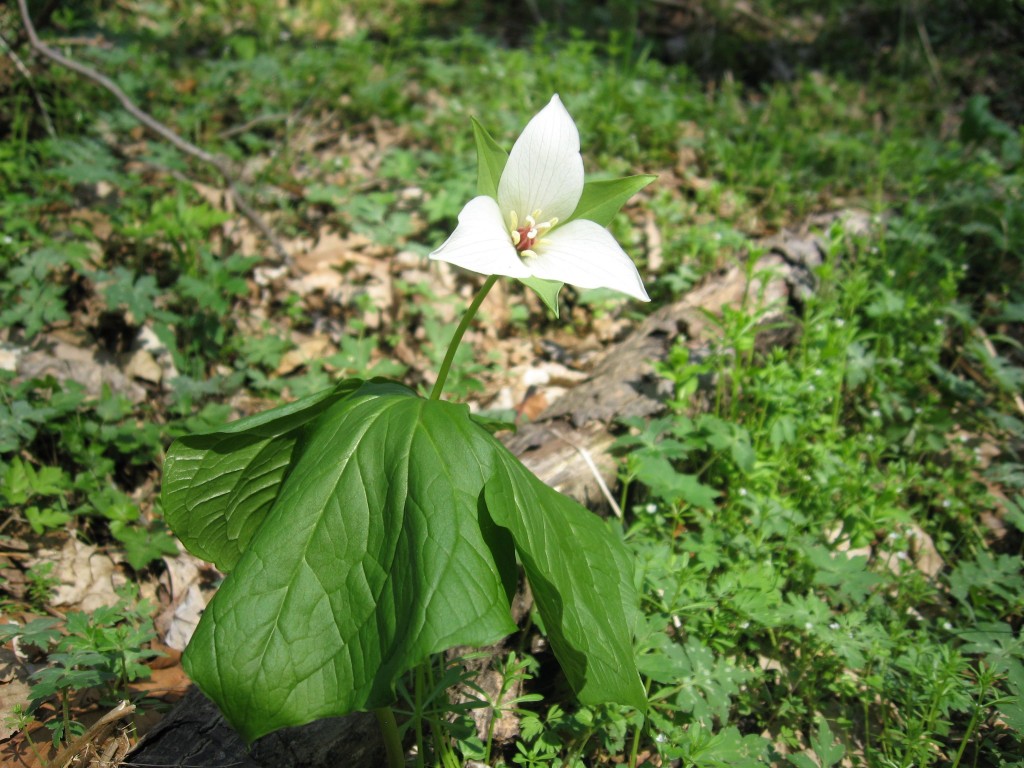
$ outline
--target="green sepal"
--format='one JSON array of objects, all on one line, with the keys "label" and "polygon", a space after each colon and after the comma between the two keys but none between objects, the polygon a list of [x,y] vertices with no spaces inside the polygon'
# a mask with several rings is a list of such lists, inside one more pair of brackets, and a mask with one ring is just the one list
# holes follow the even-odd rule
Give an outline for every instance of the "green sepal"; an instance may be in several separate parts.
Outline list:
[{"label": "green sepal", "polygon": [[616,215],[631,197],[656,179],[656,175],[637,175],[617,179],[594,181],[589,181],[584,184],[583,192],[575,210],[568,220],[583,219],[593,221],[605,227],[609,226]]},{"label": "green sepal", "polygon": [[558,281],[552,281],[534,277],[528,278],[518,278],[520,282],[535,292],[546,306],[550,309],[557,319],[559,316],[558,294],[565,283]]},{"label": "green sepal", "polygon": [[486,130],[475,118],[471,118],[472,122],[477,153],[478,167],[478,194],[489,196],[496,199],[500,178],[508,159],[508,154],[490,135]]}]

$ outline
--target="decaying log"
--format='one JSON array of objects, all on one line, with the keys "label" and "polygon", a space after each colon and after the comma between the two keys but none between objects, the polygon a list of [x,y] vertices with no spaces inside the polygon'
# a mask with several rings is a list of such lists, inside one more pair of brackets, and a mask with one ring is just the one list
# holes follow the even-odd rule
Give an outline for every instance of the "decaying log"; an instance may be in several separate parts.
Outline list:
[{"label": "decaying log", "polygon": [[[691,349],[691,360],[707,356],[716,330],[708,315],[719,314],[724,307],[742,305],[764,311],[763,323],[774,328],[761,341],[763,347],[787,342],[775,326],[814,290],[813,268],[822,263],[826,246],[806,228],[798,232],[784,232],[763,243],[764,254],[752,268],[739,264],[706,281],[679,301],[652,314],[628,338],[608,350],[596,364],[589,378],[554,402],[539,418],[503,439],[510,450],[544,481],[596,511],[615,507],[605,489],[614,488],[618,462],[608,451],[615,438],[614,423],[621,418],[655,416],[664,412],[673,388],[655,374],[654,363],[664,360],[680,338]],[[194,689],[129,755],[126,765],[154,765],[196,768],[235,766],[239,768],[327,768],[343,764],[351,768],[372,768],[383,764],[382,747],[374,716],[361,713],[279,731],[260,740],[249,751],[210,701]],[[809,225],[822,230],[838,220],[847,232],[860,235],[870,224],[863,212],[843,212],[812,220]],[[478,681],[495,698],[502,682],[498,675],[482,676]],[[516,606],[517,617],[525,614],[529,606],[521,595]],[[489,649],[493,658],[508,652],[502,644]],[[505,728],[507,738],[515,737],[515,723]],[[486,716],[477,723],[485,731]]]},{"label": "decaying log", "polygon": [[258,740],[249,751],[238,733],[226,723],[216,706],[193,687],[168,715],[149,732],[126,759],[124,766],[159,766],[165,768],[334,768],[339,765],[348,768],[378,768],[386,763],[384,749],[376,719],[371,713],[358,713],[339,718],[327,718],[299,727],[282,729]]}]

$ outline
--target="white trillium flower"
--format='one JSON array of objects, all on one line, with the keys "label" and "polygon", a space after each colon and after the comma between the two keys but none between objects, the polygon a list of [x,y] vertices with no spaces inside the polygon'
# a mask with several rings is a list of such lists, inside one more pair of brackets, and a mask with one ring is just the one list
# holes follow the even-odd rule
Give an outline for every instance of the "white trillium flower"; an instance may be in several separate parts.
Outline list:
[{"label": "white trillium flower", "polygon": [[474,198],[460,211],[457,228],[441,247],[430,254],[431,259],[444,261],[477,273],[521,278],[538,278],[566,283],[582,288],[610,288],[644,301],[650,300],[636,267],[608,230],[593,221],[578,219],[559,224],[573,215],[585,185],[578,129],[557,95],[553,96],[548,105],[532,118],[513,147],[498,184],[497,199],[483,195]]}]

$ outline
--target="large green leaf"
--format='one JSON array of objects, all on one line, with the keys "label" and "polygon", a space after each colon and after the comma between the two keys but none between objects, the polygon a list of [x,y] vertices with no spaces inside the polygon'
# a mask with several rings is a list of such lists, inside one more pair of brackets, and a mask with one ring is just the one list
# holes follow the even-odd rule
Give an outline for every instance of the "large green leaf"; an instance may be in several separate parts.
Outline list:
[{"label": "large green leaf", "polygon": [[477,459],[488,454],[487,434],[470,420],[466,406],[424,400],[397,386],[370,384],[328,408],[306,432],[275,503],[240,561],[208,606],[184,658],[185,670],[249,741],[278,728],[392,703],[395,679],[433,654],[456,645],[483,645],[515,630],[509,611],[509,592],[516,580],[511,541],[479,511],[478,498],[488,468]]},{"label": "large green leaf", "polygon": [[586,182],[579,203],[568,220],[583,219],[593,221],[603,226],[608,226],[622,207],[633,195],[656,179],[655,175],[638,175],[616,179]]},{"label": "large green leaf", "polygon": [[[278,728],[393,703],[396,679],[434,653],[459,645],[486,645],[515,630],[508,608],[517,577],[516,552],[523,562],[554,650],[583,701],[644,705],[630,642],[636,601],[627,551],[601,520],[537,480],[459,404],[425,400],[400,385],[378,382],[348,384],[325,395],[237,424],[197,443],[194,437],[171,447],[173,481],[164,504],[176,510],[175,525],[189,532],[191,547],[197,531],[212,530],[216,550],[247,545],[205,612],[183,660],[187,672],[249,741]],[[244,537],[227,540],[212,511],[219,502],[225,515],[249,507]],[[226,482],[217,475],[218,466],[249,480]],[[240,459],[233,461],[227,451],[237,448]]]},{"label": "large green leaf", "polygon": [[273,504],[289,469],[294,446],[303,426],[333,403],[350,395],[363,382],[348,379],[331,388],[291,403],[235,422],[213,432],[179,438],[169,450],[163,469],[162,503],[165,520],[189,551],[216,564],[224,572],[232,570]]},{"label": "large green leaf", "polygon": [[485,487],[486,508],[495,522],[510,532],[527,576],[551,646],[574,690],[584,704],[615,702],[644,709],[647,698],[635,665],[632,641],[638,614],[632,563],[622,542],[612,533],[604,522],[574,501],[548,487],[502,447],[496,445],[497,470]]}]

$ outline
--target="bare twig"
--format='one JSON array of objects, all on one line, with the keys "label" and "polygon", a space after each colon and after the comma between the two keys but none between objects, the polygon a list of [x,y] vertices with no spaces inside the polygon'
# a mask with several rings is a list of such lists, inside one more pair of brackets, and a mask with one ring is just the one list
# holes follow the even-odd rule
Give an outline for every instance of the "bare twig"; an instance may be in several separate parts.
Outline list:
[{"label": "bare twig", "polygon": [[614,498],[589,452],[586,448],[571,440],[562,432],[549,427],[547,431],[551,434],[576,450],[590,470],[599,486],[605,498],[615,515],[621,520],[623,516],[622,510]]},{"label": "bare twig", "polygon": [[89,36],[75,36],[54,38],[50,40],[50,44],[60,47],[80,46],[85,47],[96,47],[102,49],[110,49],[114,46],[100,34],[96,34]]},{"label": "bare twig", "polygon": [[52,138],[56,138],[56,131],[44,101],[35,86],[30,72],[17,54],[13,47],[1,33],[0,35],[0,45],[24,79],[37,105],[47,134]]},{"label": "bare twig", "polygon": [[931,76],[937,88],[944,89],[944,81],[942,76],[941,67],[933,49],[927,29],[922,19],[917,3],[915,2],[911,4],[911,10],[920,42],[930,69]]},{"label": "bare twig", "polygon": [[[60,0],[46,0],[41,8],[39,2],[35,3],[36,23],[41,27],[47,26]],[[14,38],[8,40],[11,48],[15,50],[19,49],[26,40],[27,36],[25,29],[14,29]],[[0,22],[5,22],[8,20],[0,14]],[[2,12],[6,3],[0,3],[0,12]],[[14,16],[13,6],[11,6],[12,10],[11,15]]]},{"label": "bare twig", "polygon": [[544,21],[537,4],[536,0],[525,0],[525,4],[533,17],[534,21],[538,24],[543,24]]},{"label": "bare twig", "polygon": [[287,121],[292,117],[290,113],[284,112],[261,115],[254,118],[243,124],[226,129],[220,132],[218,136],[223,139],[230,138],[242,134],[259,125],[271,122]]},{"label": "bare twig", "polygon": [[31,46],[37,53],[101,86],[114,96],[128,113],[147,128],[183,153],[191,156],[212,167],[221,177],[236,207],[263,235],[272,246],[281,260],[287,264],[290,260],[288,254],[264,220],[248,203],[235,186],[232,175],[224,161],[188,141],[138,107],[117,84],[109,78],[93,69],[66,57],[40,40],[32,23],[25,0],[18,0],[19,11]]}]

